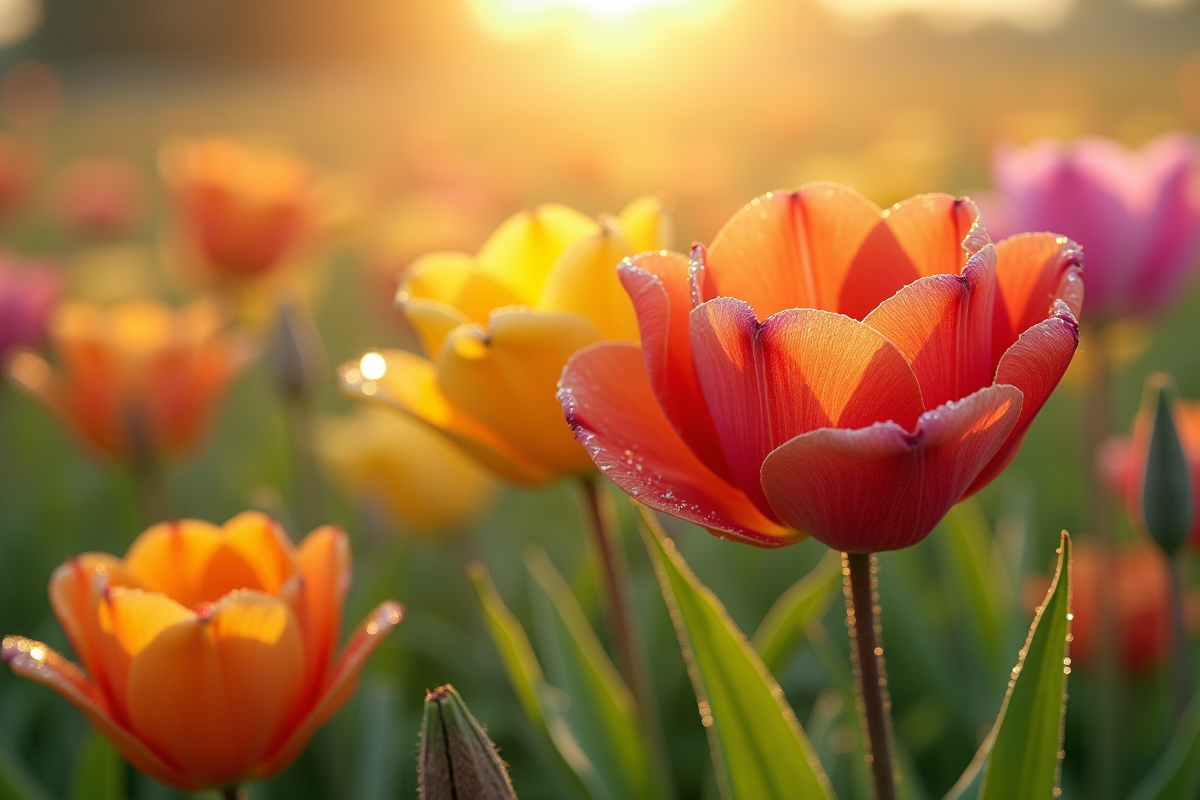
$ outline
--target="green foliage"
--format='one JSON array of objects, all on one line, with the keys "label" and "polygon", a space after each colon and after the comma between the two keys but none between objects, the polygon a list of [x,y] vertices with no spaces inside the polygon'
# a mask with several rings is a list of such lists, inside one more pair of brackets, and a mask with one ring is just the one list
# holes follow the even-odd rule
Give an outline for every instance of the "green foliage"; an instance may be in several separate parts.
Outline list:
[{"label": "green foliage", "polygon": [[0,800],[49,800],[49,795],[25,770],[11,753],[0,743]]},{"label": "green foliage", "polygon": [[1146,776],[1131,795],[1130,800],[1172,800],[1176,798],[1193,798],[1200,794],[1200,691],[1197,691],[1178,725],[1167,750],[1151,772]]},{"label": "green foliage", "polygon": [[72,796],[73,800],[124,800],[126,796],[126,767],[121,757],[101,734],[93,732],[86,741],[76,767]]},{"label": "green foliage", "polygon": [[786,591],[769,610],[752,637],[752,644],[771,673],[777,673],[804,640],[808,626],[821,618],[829,608],[836,589],[840,586],[842,576],[839,555],[831,550],[814,569]]},{"label": "green foliage", "polygon": [[776,681],[716,597],[697,580],[649,510],[642,508],[641,529],[688,664],[703,724],[708,730],[720,791],[726,800],[812,800],[832,797],[829,781]]},{"label": "green foliage", "polygon": [[1070,538],[1064,531],[1060,541],[1058,565],[1049,591],[1035,618],[1017,664],[1014,668],[1005,700],[992,730],[964,775],[945,799],[976,797],[980,800],[1002,800],[1053,796],[1059,776],[1067,667],[1067,646],[1070,627]]}]

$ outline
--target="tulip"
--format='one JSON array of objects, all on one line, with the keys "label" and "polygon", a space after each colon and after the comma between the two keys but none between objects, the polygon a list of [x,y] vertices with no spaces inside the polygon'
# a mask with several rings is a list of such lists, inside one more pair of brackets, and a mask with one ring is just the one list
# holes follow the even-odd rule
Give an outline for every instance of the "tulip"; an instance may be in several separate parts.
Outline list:
[{"label": "tulip", "polygon": [[462,526],[478,515],[494,494],[494,484],[489,474],[459,448],[425,425],[400,412],[384,408],[366,407],[344,418],[329,417],[318,421],[316,432],[316,448],[332,478],[352,497],[381,506],[392,518],[420,531],[437,532]]},{"label": "tulip", "polygon": [[475,800],[517,800],[507,770],[494,745],[453,687],[447,685],[426,693],[419,759],[419,800],[455,800],[459,798]]},{"label": "tulip", "polygon": [[1056,230],[1080,243],[1088,252],[1088,317],[1099,322],[1132,315],[1150,315],[1172,302],[1193,279],[1200,264],[1200,139],[1186,134],[1167,134],[1149,142],[1136,152],[1103,138],[1086,138],[1067,144],[1052,140],[1042,140],[1022,149],[1008,144],[997,148],[993,161],[993,175],[1005,207],[995,222],[1006,216],[1012,232]]},{"label": "tulip", "polygon": [[9,368],[17,383],[38,398],[99,455],[132,460],[180,455],[195,445],[210,414],[230,381],[247,362],[251,351],[244,341],[227,331],[214,303],[200,299],[178,312],[156,302],[136,301],[105,308],[71,301],[57,308],[49,324],[50,337],[62,374],[32,352],[19,353]]},{"label": "tulip", "polygon": [[107,236],[126,232],[136,224],[144,211],[145,201],[145,188],[141,177],[131,165],[118,159],[95,158],[78,160],[65,167],[56,178],[52,198],[54,212],[61,222],[71,230],[87,236]]},{"label": "tulip", "polygon": [[24,200],[33,178],[35,153],[12,137],[6,134],[0,133],[0,217],[6,216]]},{"label": "tulip", "polygon": [[124,559],[93,552],[70,559],[54,572],[48,589],[52,608],[80,662],[78,666],[40,642],[16,636],[3,639],[2,656],[15,673],[51,687],[80,709],[131,765],[177,790],[232,787],[281,772],[298,756],[312,736],[351,697],[364,662],[402,617],[403,609],[391,600],[375,608],[335,658],[344,600],[351,578],[350,554],[344,533],[336,527],[320,527],[295,548],[277,524],[261,514],[247,511],[220,527],[191,519],[152,526],[135,540]]},{"label": "tulip", "polygon": [[808,534],[838,551],[861,553],[906,547],[923,539],[952,505],[990,482],[1014,456],[1030,424],[1061,377],[1076,350],[1082,287],[1080,250],[1071,240],[1052,234],[1024,234],[993,245],[971,200],[939,195],[917,196],[883,212],[850,188],[820,183],[757,198],[725,224],[708,251],[697,245],[690,258],[674,253],[646,253],[622,263],[619,273],[637,311],[643,346],[621,342],[599,344],[574,355],[563,374],[560,398],[569,422],[604,474],[652,508],[693,521],[716,533],[767,547],[791,543]]},{"label": "tulip", "polygon": [[314,181],[306,164],[290,154],[277,150],[253,148],[230,139],[209,138],[190,141],[175,141],[164,147],[160,160],[160,169],[181,215],[186,238],[205,269],[217,279],[244,279],[269,273],[292,254],[314,225]]},{"label": "tulip", "polygon": [[475,256],[446,252],[425,255],[413,265],[397,293],[397,304],[419,337],[428,358],[397,350],[380,351],[369,370],[355,360],[338,369],[344,391],[354,396],[389,403],[443,432],[498,476],[518,484],[535,485],[592,472],[591,461],[563,423],[554,391],[564,364],[575,351],[607,338],[638,341],[637,319],[613,268],[624,256],[661,247],[669,229],[661,199],[649,197],[633,202],[621,214],[598,223],[563,205],[543,205],[513,216],[495,231]]},{"label": "tulip", "polygon": [[24,261],[17,257],[0,252],[0,363],[16,348],[40,346],[45,336],[47,319],[58,298],[61,287],[61,279],[57,271],[48,264]]}]

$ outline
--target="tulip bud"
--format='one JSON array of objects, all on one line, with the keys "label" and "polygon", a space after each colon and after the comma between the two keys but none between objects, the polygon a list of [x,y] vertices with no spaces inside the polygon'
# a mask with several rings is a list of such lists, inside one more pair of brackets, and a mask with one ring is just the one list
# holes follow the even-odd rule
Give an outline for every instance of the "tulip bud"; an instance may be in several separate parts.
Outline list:
[{"label": "tulip bud", "polygon": [[1170,559],[1187,540],[1191,527],[1194,509],[1189,468],[1174,421],[1170,379],[1162,374],[1148,378],[1143,404],[1144,408],[1154,407],[1152,429],[1142,490],[1142,514],[1146,529]]},{"label": "tulip bud", "polygon": [[467,798],[474,800],[516,800],[506,768],[486,734],[452,686],[446,685],[426,694],[419,767],[419,800],[447,800]]},{"label": "tulip bud", "polygon": [[268,361],[274,382],[283,395],[293,400],[307,399],[315,389],[325,371],[325,356],[322,342],[314,321],[306,309],[292,303],[284,303],[279,307],[277,323],[270,346]]}]

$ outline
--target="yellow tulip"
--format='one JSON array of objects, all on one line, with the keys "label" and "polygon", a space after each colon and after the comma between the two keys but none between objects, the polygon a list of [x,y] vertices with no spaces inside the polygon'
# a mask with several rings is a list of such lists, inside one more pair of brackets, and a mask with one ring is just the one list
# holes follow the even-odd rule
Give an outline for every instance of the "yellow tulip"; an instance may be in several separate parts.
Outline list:
[{"label": "yellow tulip", "polygon": [[637,318],[615,270],[623,258],[668,246],[670,218],[661,195],[637,199],[619,214],[597,222],[564,205],[546,204],[516,214],[501,225],[474,255],[438,251],[415,261],[397,292],[397,305],[418,336],[427,358],[397,350],[368,354],[369,362],[347,362],[338,370],[343,390],[352,396],[388,403],[443,432],[486,467],[510,482],[534,485],[590,471],[591,461],[564,421],[555,390],[566,360],[578,350],[605,339],[639,341]]},{"label": "yellow tulip", "polygon": [[468,522],[486,506],[494,494],[494,483],[489,474],[474,461],[427,426],[402,413],[380,407],[365,407],[346,417],[329,417],[319,421],[316,432],[316,448],[333,480],[348,494],[356,498],[380,503],[393,518],[421,532],[441,532]]}]

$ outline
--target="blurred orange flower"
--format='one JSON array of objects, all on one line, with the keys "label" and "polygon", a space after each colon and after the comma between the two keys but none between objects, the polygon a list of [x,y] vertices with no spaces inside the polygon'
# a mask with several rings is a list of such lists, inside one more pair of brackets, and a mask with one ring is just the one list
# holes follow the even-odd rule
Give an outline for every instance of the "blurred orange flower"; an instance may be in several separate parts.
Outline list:
[{"label": "blurred orange flower", "polygon": [[[1113,437],[1102,446],[1097,456],[1099,469],[1109,487],[1125,501],[1129,516],[1135,527],[1144,531],[1142,516],[1142,490],[1153,422],[1151,409],[1141,408],[1136,416],[1131,436]],[[1192,477],[1193,497],[1200,497],[1200,401],[1176,400],[1173,411],[1174,421]],[[1189,537],[1191,547],[1200,547],[1200,514],[1196,514]]]},{"label": "blurred orange flower", "polygon": [[397,350],[382,351],[339,367],[342,389],[355,396],[391,404],[445,433],[484,465],[506,480],[530,486],[592,471],[591,461],[563,422],[554,391],[567,358],[581,348],[607,338],[638,341],[637,316],[617,277],[616,265],[628,255],[664,247],[671,224],[662,197],[649,196],[634,201],[619,214],[598,222],[564,205],[548,204],[518,213],[500,225],[475,255],[443,251],[422,257],[409,269],[395,300],[418,336],[428,357]]},{"label": "blurred orange flower", "polygon": [[314,179],[306,162],[284,151],[252,147],[230,139],[216,137],[186,141],[180,140],[167,143],[160,154],[160,171],[178,207],[187,243],[212,277],[235,279],[262,275],[279,266],[299,245],[314,226]]},{"label": "blurred orange flower", "polygon": [[0,216],[5,216],[24,199],[33,176],[33,162],[36,156],[25,146],[9,135],[0,133]]},{"label": "blurred orange flower", "polygon": [[156,302],[134,301],[107,308],[76,302],[65,303],[56,310],[49,324],[50,340],[62,370],[61,374],[34,352],[21,352],[13,360],[9,369],[15,380],[57,414],[82,440],[103,455],[125,458],[179,455],[194,445],[219,397],[253,354],[248,342],[227,330],[222,316],[210,300],[199,300],[178,311]]},{"label": "blurred orange flower", "polygon": [[63,168],[56,177],[51,198],[54,213],[67,228],[84,235],[103,236],[124,233],[138,222],[144,210],[146,190],[141,175],[129,164],[119,159],[107,158],[90,158],[75,161]]},{"label": "blurred orange flower", "polygon": [[39,642],[11,635],[3,640],[2,656],[15,673],[51,687],[76,706],[135,768],[181,791],[233,785],[279,773],[297,757],[315,732],[351,697],[365,660],[402,617],[403,608],[391,601],[381,604],[366,618],[336,658],[344,599],[351,580],[351,557],[344,533],[336,527],[320,527],[295,548],[277,524],[261,514],[247,511],[220,527],[190,519],[155,525],[136,539],[123,559],[95,552],[70,559],[54,572],[48,588],[51,604],[83,669]]}]

